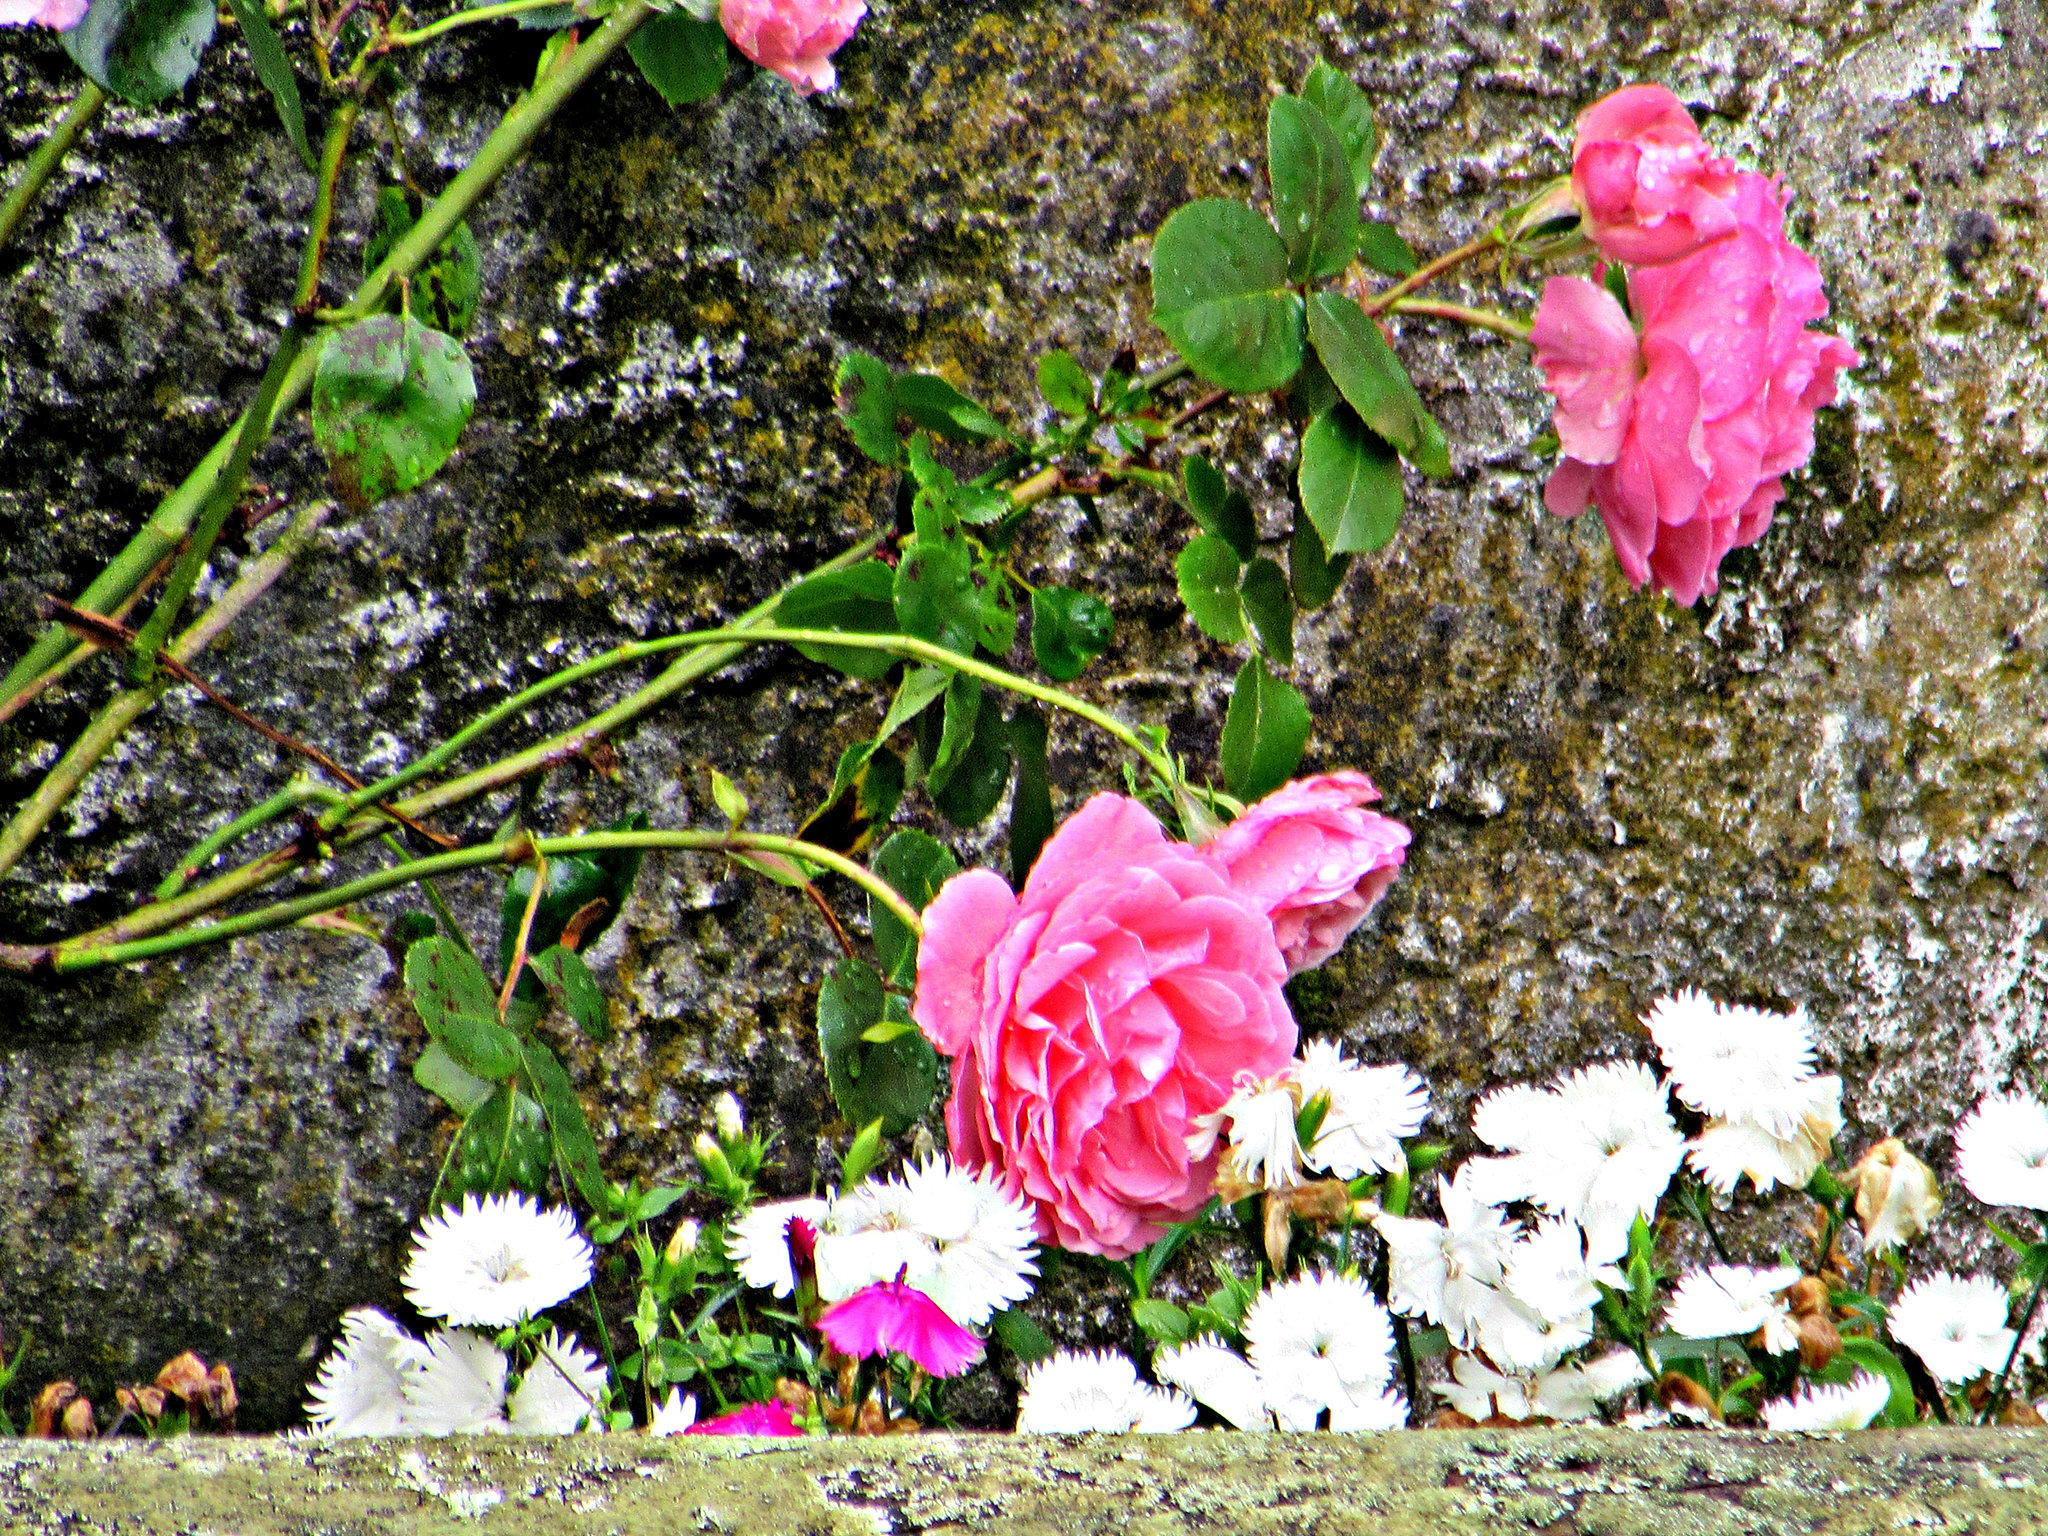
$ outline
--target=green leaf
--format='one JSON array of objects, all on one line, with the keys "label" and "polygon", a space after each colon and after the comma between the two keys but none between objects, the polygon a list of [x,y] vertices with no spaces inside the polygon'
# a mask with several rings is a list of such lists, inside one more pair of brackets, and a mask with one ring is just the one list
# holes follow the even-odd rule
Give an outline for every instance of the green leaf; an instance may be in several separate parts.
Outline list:
[{"label": "green leaf", "polygon": [[1041,357],[1037,365],[1037,381],[1042,396],[1053,409],[1071,417],[1084,417],[1095,407],[1095,391],[1092,381],[1072,356],[1063,350],[1054,350]]},{"label": "green leaf", "polygon": [[1305,513],[1297,516],[1290,543],[1289,560],[1290,580],[1296,602],[1304,609],[1312,611],[1326,605],[1340,588],[1352,558],[1348,554],[1329,555],[1313,522]]},{"label": "green leaf", "polygon": [[1244,622],[1237,591],[1242,566],[1237,554],[1225,540],[1205,533],[1190,541],[1177,558],[1175,568],[1179,594],[1190,616],[1204,633],[1224,643],[1235,643],[1245,638]]},{"label": "green leaf", "polygon": [[495,1089],[493,1084],[458,1065],[438,1040],[431,1040],[413,1066],[412,1075],[421,1087],[435,1094],[457,1112],[466,1116],[487,1101]]},{"label": "green leaf", "polygon": [[1281,95],[1270,103],[1268,121],[1269,169],[1275,221],[1288,258],[1290,276],[1297,282],[1309,282],[1342,272],[1351,259],[1358,226],[1358,192],[1343,145],[1321,112],[1297,97]]},{"label": "green leaf", "polygon": [[1241,560],[1250,561],[1257,552],[1257,533],[1255,516],[1250,501],[1240,493],[1230,490],[1221,475],[1201,455],[1191,455],[1182,462],[1183,482],[1192,515],[1204,531],[1227,542]]},{"label": "green leaf", "polygon": [[610,1190],[603,1176],[597,1146],[572,1083],[558,1058],[542,1041],[528,1039],[523,1046],[525,1074],[546,1116],[556,1156],[580,1195],[598,1213],[608,1212],[612,1203]]},{"label": "green leaf", "polygon": [[1241,605],[1266,650],[1281,666],[1292,666],[1294,658],[1293,637],[1293,605],[1286,576],[1276,562],[1260,557],[1253,561],[1246,571],[1239,590]]},{"label": "green leaf", "polygon": [[1302,440],[1299,485],[1302,504],[1326,548],[1340,554],[1375,550],[1385,545],[1397,530],[1403,508],[1403,484],[1398,459],[1393,447],[1368,430],[1347,404],[1340,402],[1312,425]]},{"label": "green leaf", "polygon": [[903,462],[903,444],[896,430],[897,409],[891,372],[881,361],[863,352],[849,352],[841,361],[835,385],[841,408],[841,417],[860,450],[873,461],[887,466]]},{"label": "green leaf", "polygon": [[885,995],[880,975],[864,962],[848,959],[835,965],[821,989],[818,1005],[819,1038],[829,1085],[841,1113],[859,1126],[880,1118],[884,1135],[899,1135],[928,1110],[937,1088],[937,1055],[919,1032],[911,1031],[879,1045],[862,1040],[863,1032],[886,1017],[906,1018],[901,998]]},{"label": "green leaf", "polygon": [[938,745],[927,770],[927,786],[935,793],[944,789],[972,741],[980,712],[982,685],[979,679],[963,673],[952,675],[945,691],[942,730]]},{"label": "green leaf", "polygon": [[1052,833],[1054,822],[1049,783],[1048,730],[1045,715],[1031,706],[1019,704],[1008,721],[1008,737],[1017,762],[1017,780],[1012,802],[1009,842],[1011,883],[1021,889],[1044,843]]},{"label": "green leaf", "polygon": [[1242,202],[1205,198],[1178,209],[1157,232],[1151,259],[1154,319],[1198,375],[1221,387],[1246,394],[1284,386],[1300,366],[1303,347],[1301,300],[1288,289],[1288,251],[1267,221]]},{"label": "green leaf", "polygon": [[924,372],[898,375],[893,383],[897,409],[920,427],[956,441],[975,442],[1006,436],[1003,426],[985,408],[972,401],[941,376]]},{"label": "green leaf", "polygon": [[1356,187],[1362,190],[1368,183],[1378,144],[1371,108],[1363,92],[1349,77],[1321,60],[1308,73],[1301,95],[1305,102],[1319,111],[1344,147]]},{"label": "green leaf", "polygon": [[918,715],[945,691],[952,674],[939,667],[921,664],[906,669],[876,739],[885,740]]},{"label": "green leaf", "polygon": [[1321,293],[1310,306],[1309,327],[1317,352],[1344,396],[1368,427],[1392,444],[1423,473],[1437,478],[1449,474],[1450,466],[1445,442],[1379,327],[1354,301],[1340,294]]},{"label": "green leaf", "polygon": [[840,1187],[843,1192],[852,1190],[876,1165],[880,1158],[884,1121],[877,1117],[863,1127],[854,1139],[841,1163]]},{"label": "green leaf", "polygon": [[808,817],[799,829],[798,837],[843,853],[853,854],[865,846],[879,826],[884,825],[896,812],[906,785],[904,761],[875,740],[852,744],[841,753],[832,789],[823,804]]},{"label": "green leaf", "polygon": [[907,1021],[884,1019],[882,1022],[872,1025],[862,1033],[861,1040],[872,1043],[885,1043],[913,1030],[916,1027]]},{"label": "green leaf", "polygon": [[1287,781],[1299,763],[1311,731],[1311,718],[1304,699],[1291,685],[1271,675],[1262,657],[1255,654],[1237,675],[1219,746],[1220,769],[1231,793],[1248,802],[1255,801]]},{"label": "green leaf", "polygon": [[258,78],[271,93],[287,137],[308,171],[317,171],[316,158],[307,135],[303,106],[296,77],[279,37],[258,0],[228,0],[242,32]]},{"label": "green leaf", "polygon": [[179,92],[192,77],[217,28],[216,0],[95,0],[77,26],[60,34],[58,41],[90,79],[110,93],[137,104],[147,105]]},{"label": "green leaf", "polygon": [[1173,1303],[1155,1298],[1135,1299],[1131,1305],[1133,1321],[1147,1336],[1162,1344],[1175,1345],[1186,1342],[1193,1332],[1193,1325],[1186,1311]]},{"label": "green leaf", "polygon": [[520,1065],[520,1038],[500,1023],[494,1009],[488,1014],[453,1014],[441,1018],[434,1029],[435,1037],[456,1065],[483,1081],[500,1082],[512,1075]]},{"label": "green leaf", "polygon": [[529,961],[549,993],[592,1040],[601,1042],[609,1039],[610,1029],[607,1001],[584,961],[573,951],[556,944]]},{"label": "green leaf", "polygon": [[1841,1355],[1882,1378],[1890,1385],[1890,1396],[1878,1422],[1893,1427],[1912,1425],[1918,1421],[1918,1408],[1910,1378],[1898,1356],[1878,1340],[1854,1336],[1843,1336],[1841,1343]]},{"label": "green leaf", "polygon": [[1113,637],[1114,617],[1109,607],[1094,596],[1064,586],[1039,587],[1032,593],[1032,648],[1039,667],[1054,681],[1066,682],[1075,679],[1093,659],[1107,649]]},{"label": "green leaf", "polygon": [[964,654],[971,654],[979,640],[983,621],[983,596],[975,584],[973,558],[957,522],[934,515],[920,515],[915,539],[904,547],[894,578],[893,590],[896,616],[902,631]]},{"label": "green leaf", "polygon": [[[570,920],[582,917],[577,949],[586,950],[618,918],[637,878],[645,854],[641,849],[622,849],[582,855],[559,855],[547,861],[547,885],[537,906],[528,941],[528,954],[536,954],[561,943]],[[509,966],[523,914],[534,883],[534,870],[530,864],[516,870],[506,884],[500,907],[500,967]],[[633,812],[601,829],[612,832],[645,831],[649,825],[645,812]],[[584,915],[592,903],[601,903],[594,914]]]},{"label": "green leaf", "polygon": [[996,1311],[991,1320],[991,1330],[1021,1363],[1028,1365],[1051,1356],[1057,1346],[1037,1323],[1015,1306]]},{"label": "green leaf", "polygon": [[1312,347],[1304,356],[1302,367],[1284,393],[1283,400],[1288,415],[1298,431],[1341,400],[1338,388]]},{"label": "green leaf", "polygon": [[551,1168],[550,1141],[545,1114],[533,1098],[503,1084],[467,1116],[457,1137],[445,1197],[452,1204],[465,1193],[502,1193],[515,1188],[537,1196],[546,1192]]},{"label": "green leaf", "polygon": [[725,33],[716,20],[701,21],[680,8],[650,16],[629,38],[626,49],[643,76],[672,108],[706,99],[717,92],[727,76],[728,58]]},{"label": "green leaf", "polygon": [[[957,860],[945,846],[923,831],[906,828],[896,832],[879,848],[871,864],[873,871],[901,894],[909,905],[920,912],[929,905],[942,885],[960,870]],[[893,985],[908,985],[915,980],[916,937],[885,907],[870,897],[869,912],[874,945],[885,975]]]},{"label": "green leaf", "polygon": [[928,792],[936,808],[957,826],[974,826],[993,812],[1009,779],[1011,756],[1007,729],[996,694],[989,690],[981,691],[971,738],[960,751],[943,783],[928,782]]},{"label": "green leaf", "polygon": [[729,825],[736,829],[743,824],[750,810],[750,801],[723,772],[714,767],[709,770],[713,799],[721,813],[727,818]]},{"label": "green leaf", "polygon": [[[481,294],[481,254],[468,222],[462,220],[415,274],[410,287],[410,308],[429,317],[436,328],[454,336],[465,335],[472,324]],[[362,268],[366,277],[378,269],[399,241],[415,227],[419,213],[405,187],[387,186],[379,191],[371,234],[365,245]],[[386,303],[387,312],[399,312],[401,296],[395,291]]]},{"label": "green leaf", "polygon": [[314,437],[330,462],[335,481],[346,500],[363,508],[418,486],[438,471],[452,453],[475,403],[475,382],[468,358],[454,338],[407,318],[377,314],[330,334],[321,350],[312,388],[311,418]]},{"label": "green leaf", "polygon": [[[897,574],[879,560],[869,559],[842,570],[811,576],[786,593],[777,609],[777,619],[785,627],[870,634],[900,634],[893,594]],[[899,658],[885,651],[807,643],[795,647],[805,656],[854,677],[870,679],[882,676]]]},{"label": "green leaf", "polygon": [[2031,1286],[2048,1274],[2048,1242],[2037,1242],[2025,1251],[2017,1268],[2013,1284],[2017,1287]]},{"label": "green leaf", "polygon": [[1357,240],[1357,255],[1368,267],[1384,275],[1395,278],[1405,278],[1417,270],[1419,262],[1415,252],[1390,222],[1368,220],[1361,223]]},{"label": "green leaf", "polygon": [[497,1017],[497,992],[476,961],[450,938],[430,937],[413,944],[406,954],[404,977],[407,989],[429,1033],[438,1039],[447,1020],[460,1015]]}]

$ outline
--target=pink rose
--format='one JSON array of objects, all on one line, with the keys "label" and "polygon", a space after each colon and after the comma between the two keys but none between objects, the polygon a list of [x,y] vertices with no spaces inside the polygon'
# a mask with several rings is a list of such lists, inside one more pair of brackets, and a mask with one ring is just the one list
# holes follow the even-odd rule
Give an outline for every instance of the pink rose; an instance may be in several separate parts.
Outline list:
[{"label": "pink rose", "polygon": [[1653,583],[1687,606],[1715,589],[1722,556],[1763,537],[1783,488],[1780,477],[1812,456],[1814,413],[1835,398],[1837,372],[1858,362],[1856,351],[1838,338],[1804,329],[1827,313],[1818,266],[1785,237],[1783,193],[1771,179],[1746,171],[1735,178],[1736,232],[1679,261],[1630,273],[1628,294],[1640,329],[1632,359],[1625,338],[1628,317],[1610,292],[1583,278],[1549,280],[1531,336],[1548,388],[1557,399],[1556,420],[1564,455],[1546,487],[1546,504],[1563,517],[1597,504],[1624,573],[1633,585]]},{"label": "pink rose", "polygon": [[88,0],[0,0],[0,26],[17,26],[40,25],[62,32],[75,28],[84,17],[88,8]]},{"label": "pink rose", "polygon": [[1202,849],[1223,866],[1234,889],[1251,898],[1268,914],[1291,976],[1319,965],[1335,953],[1375,906],[1397,875],[1412,835],[1404,825],[1362,807],[1380,796],[1365,774],[1347,770],[1291,782],[1250,807]]},{"label": "pink rose", "polygon": [[1682,102],[1661,86],[1639,85],[1618,90],[1587,109],[1578,119],[1571,182],[1590,237],[1608,258],[1637,266],[1672,262],[1735,232],[1737,218],[1729,204],[1736,183],[1733,162],[1710,153]]},{"label": "pink rose", "polygon": [[1287,971],[1269,921],[1259,904],[1233,889],[1213,857],[1168,838],[1142,804],[1106,793],[1093,798],[1048,839],[1019,896],[989,870],[966,871],[946,883],[925,913],[912,1015],[938,1051],[952,1058],[953,1093],[946,1112],[952,1157],[963,1168],[992,1168],[1013,1193],[1036,1203],[1041,1236],[1067,1249],[1124,1258],[1200,1208],[1210,1193],[1215,1157],[1192,1158],[1185,1139],[1195,1120],[1222,1107],[1239,1073],[1274,1076],[1291,1060],[1298,1034],[1282,990]]},{"label": "pink rose", "polygon": [[721,0],[720,23],[731,42],[752,61],[786,79],[801,96],[834,87],[837,75],[829,57],[852,36],[867,12],[862,0]]}]

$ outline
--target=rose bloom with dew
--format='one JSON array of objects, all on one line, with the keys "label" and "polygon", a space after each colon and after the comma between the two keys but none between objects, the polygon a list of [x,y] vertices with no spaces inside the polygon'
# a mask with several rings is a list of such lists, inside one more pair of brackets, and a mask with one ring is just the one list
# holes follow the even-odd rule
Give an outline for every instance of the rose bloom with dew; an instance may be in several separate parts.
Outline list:
[{"label": "rose bloom with dew", "polygon": [[729,40],[753,62],[783,78],[801,95],[834,88],[837,75],[830,56],[851,38],[867,12],[862,0],[723,0],[718,9],[720,23]]},{"label": "rose bloom with dew", "polygon": [[1554,420],[1563,455],[1545,490],[1546,505],[1561,517],[1598,507],[1624,574],[1633,586],[1655,585],[1686,606],[1715,591],[1722,557],[1763,537],[1788,474],[1812,457],[1814,413],[1835,399],[1837,373],[1860,359],[1845,341],[1804,328],[1829,313],[1817,265],[1785,236],[1785,195],[1775,179],[1733,168],[1707,154],[1681,104],[1657,87],[1632,87],[1583,115],[1573,178],[1589,234],[1608,256],[1633,265],[1626,278],[1627,308],[1601,280],[1557,276],[1546,283],[1530,339],[1556,405]]},{"label": "rose bloom with dew", "polygon": [[936,1049],[952,1059],[953,1093],[946,1112],[951,1154],[964,1168],[986,1168],[1035,1207],[1039,1234],[1065,1248],[1121,1259],[1202,1207],[1214,1182],[1215,1152],[1198,1159],[1186,1145],[1195,1121],[1224,1105],[1240,1072],[1272,1078],[1289,1065],[1298,1035],[1282,989],[1288,970],[1263,905],[1233,888],[1220,865],[1202,850],[1169,840],[1152,814],[1134,800],[1106,793],[1091,800],[1048,839],[1021,893],[989,870],[968,871],[948,881],[926,911],[912,1016]]}]

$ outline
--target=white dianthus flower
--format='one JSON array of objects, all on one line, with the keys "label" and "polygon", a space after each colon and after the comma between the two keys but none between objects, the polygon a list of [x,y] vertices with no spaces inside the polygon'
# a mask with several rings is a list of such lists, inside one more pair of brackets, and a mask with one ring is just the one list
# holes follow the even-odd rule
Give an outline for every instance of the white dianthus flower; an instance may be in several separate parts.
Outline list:
[{"label": "white dianthus flower", "polygon": [[1955,1138],[1958,1174],[1973,1196],[1986,1205],[2048,1210],[2048,1106],[2030,1095],[2015,1093],[1986,1096],[1957,1130]]},{"label": "white dianthus flower", "polygon": [[[1552,1218],[1539,1223],[1510,1246],[1504,1264],[1504,1288],[1552,1322],[1564,1322],[1589,1312],[1599,1301],[1601,1284],[1616,1290],[1625,1289],[1625,1278],[1612,1261],[1620,1252],[1592,1253],[1587,1231],[1574,1221]],[[1595,1230],[1612,1231],[1611,1224]]]},{"label": "white dianthus flower", "polygon": [[1332,1431],[1386,1428],[1393,1409],[1386,1390],[1391,1373],[1393,1337],[1389,1316],[1360,1280],[1326,1273],[1302,1276],[1267,1288],[1251,1305],[1242,1324],[1248,1353],[1264,1395],[1283,1430],[1303,1430],[1317,1427],[1320,1416],[1327,1411]]},{"label": "white dianthus flower", "polygon": [[668,1396],[662,1403],[656,1405],[647,1428],[650,1435],[657,1437],[669,1437],[684,1434],[696,1423],[697,1403],[694,1397],[683,1397],[680,1388],[672,1387]]},{"label": "white dianthus flower", "polygon": [[1519,1422],[1534,1418],[1570,1422],[1593,1417],[1603,1401],[1650,1379],[1639,1358],[1629,1351],[1618,1351],[1586,1364],[1561,1366],[1549,1370],[1509,1374],[1494,1370],[1476,1356],[1460,1352],[1451,1361],[1452,1378],[1439,1389],[1457,1411],[1478,1421],[1497,1416]]},{"label": "white dianthus flower", "polygon": [[1985,1373],[2002,1370],[2012,1350],[2016,1333],[2005,1324],[2009,1313],[2009,1294],[1995,1279],[1983,1276],[1962,1277],[1942,1272],[1913,1282],[1891,1304],[1887,1325],[1892,1338],[1918,1356],[1931,1375],[1946,1385],[1966,1383]]},{"label": "white dianthus flower", "polygon": [[1811,1384],[1796,1397],[1765,1402],[1761,1411],[1767,1429],[1783,1431],[1836,1431],[1866,1428],[1888,1406],[1891,1388],[1884,1379],[1859,1370],[1849,1383],[1841,1385]]},{"label": "white dianthus flower", "polygon": [[581,1348],[574,1334],[563,1337],[552,1328],[538,1346],[537,1357],[524,1373],[509,1402],[509,1426],[514,1433],[557,1435],[570,1434],[582,1429],[602,1431],[607,1381],[605,1366],[593,1353]]},{"label": "white dianthus flower", "polygon": [[1428,1111],[1428,1091],[1422,1080],[1406,1066],[1365,1066],[1349,1060],[1335,1042],[1320,1039],[1305,1046],[1293,1072],[1303,1102],[1325,1095],[1329,1104],[1311,1146],[1302,1155],[1308,1165],[1347,1180],[1375,1170],[1394,1173],[1407,1167],[1402,1141],[1418,1133]]},{"label": "white dianthus flower", "polygon": [[408,1374],[419,1371],[426,1355],[423,1346],[380,1310],[355,1308],[342,1318],[340,1342],[322,1363],[308,1396],[306,1413],[315,1433],[340,1437],[391,1435],[404,1432],[406,1403],[402,1384]]},{"label": "white dianthus flower", "polygon": [[937,1302],[956,1322],[975,1328],[986,1324],[997,1310],[1028,1297],[1038,1270],[1035,1260],[1036,1215],[1034,1210],[1004,1188],[991,1171],[971,1173],[936,1157],[906,1167],[903,1181],[915,1232],[932,1246],[935,1261],[921,1277],[913,1276],[910,1282]]},{"label": "white dianthus flower", "polygon": [[801,1219],[815,1230],[820,1229],[832,1210],[829,1202],[820,1199],[804,1198],[755,1205],[728,1225],[725,1249],[742,1279],[752,1287],[768,1290],[778,1297],[788,1297],[795,1291],[796,1279],[789,1243],[789,1231],[792,1220]]},{"label": "white dianthus flower", "polygon": [[1484,1141],[1513,1155],[1475,1160],[1470,1166],[1477,1185],[1494,1204],[1525,1198],[1576,1221],[1594,1208],[1651,1214],[1684,1155],[1684,1144],[1666,1107],[1666,1088],[1649,1069],[1637,1063],[1609,1062],[1586,1068],[1541,1088],[1523,1084],[1489,1093],[1474,1107],[1473,1129]]},{"label": "white dianthus flower", "polygon": [[1153,1374],[1166,1384],[1180,1388],[1241,1430],[1271,1428],[1271,1412],[1256,1369],[1242,1356],[1209,1333],[1184,1344],[1161,1349],[1154,1357]]},{"label": "white dianthus flower", "polygon": [[1842,1125],[1839,1077],[1815,1075],[1812,1027],[1802,1006],[1784,1015],[1739,1005],[1722,1005],[1691,989],[1655,1002],[1644,1021],[1660,1051],[1680,1100],[1709,1118],[1704,1133],[1690,1145],[1690,1163],[1707,1183],[1727,1194],[1746,1173],[1761,1194],[1779,1184],[1803,1188],[1826,1155]]},{"label": "white dianthus flower", "polygon": [[1493,1304],[1494,1288],[1503,1278],[1505,1255],[1518,1229],[1476,1191],[1467,1168],[1461,1168],[1453,1179],[1438,1178],[1439,1202],[1445,1216],[1444,1223],[1380,1214],[1372,1219],[1390,1251],[1390,1303],[1396,1311],[1425,1317],[1444,1326],[1454,1346],[1471,1347],[1478,1313]]},{"label": "white dianthus flower", "polygon": [[441,1211],[422,1222],[402,1281],[408,1298],[423,1314],[457,1324],[502,1328],[556,1304],[590,1281],[593,1253],[566,1208],[543,1208],[518,1195],[492,1195],[481,1200],[469,1193],[459,1209]]},{"label": "white dianthus flower", "polygon": [[1800,1271],[1787,1265],[1768,1269],[1716,1264],[1689,1273],[1681,1280],[1667,1310],[1665,1322],[1668,1329],[1686,1338],[1745,1337],[1762,1329],[1764,1348],[1771,1353],[1784,1353],[1798,1347],[1798,1337],[1792,1316],[1779,1294],[1800,1279]]},{"label": "white dianthus flower", "polygon": [[1030,1367],[1025,1374],[1016,1428],[1018,1433],[1169,1432],[1186,1428],[1195,1418],[1195,1403],[1180,1391],[1164,1391],[1139,1381],[1133,1362],[1115,1351],[1078,1352],[1062,1350]]},{"label": "white dianthus flower", "polygon": [[509,1427],[503,1415],[508,1360],[489,1337],[464,1329],[436,1331],[425,1343],[425,1357],[420,1369],[405,1376],[403,1386],[407,1404],[405,1422],[408,1432],[438,1436],[462,1433],[500,1433]]},{"label": "white dianthus flower", "polygon": [[1225,1156],[1233,1173],[1246,1184],[1278,1190],[1300,1184],[1301,1150],[1297,1134],[1298,1099],[1290,1069],[1265,1080],[1246,1072],[1238,1077],[1232,1096],[1215,1112],[1199,1117],[1187,1139],[1191,1156],[1204,1157],[1227,1122],[1229,1148]]}]

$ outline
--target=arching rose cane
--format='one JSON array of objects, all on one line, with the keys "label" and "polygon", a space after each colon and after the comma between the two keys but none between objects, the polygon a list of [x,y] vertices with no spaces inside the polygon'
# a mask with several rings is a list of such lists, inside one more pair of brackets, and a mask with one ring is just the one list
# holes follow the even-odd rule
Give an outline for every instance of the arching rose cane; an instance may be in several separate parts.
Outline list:
[{"label": "arching rose cane", "polygon": [[947,882],[925,914],[912,1016],[939,1052],[952,1058],[953,1094],[946,1111],[952,1156],[965,1167],[988,1168],[1036,1208],[1041,1235],[1067,1249],[1125,1257],[1201,1207],[1213,1182],[1214,1154],[1194,1159],[1185,1142],[1193,1123],[1227,1101],[1237,1074],[1275,1075],[1291,1060],[1298,1034],[1282,990],[1287,968],[1262,904],[1232,887],[1223,867],[1203,850],[1169,840],[1149,811],[1133,800],[1105,793],[1092,799],[1049,838],[1020,894],[989,870],[968,871]]}]

